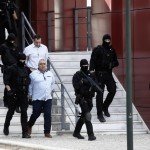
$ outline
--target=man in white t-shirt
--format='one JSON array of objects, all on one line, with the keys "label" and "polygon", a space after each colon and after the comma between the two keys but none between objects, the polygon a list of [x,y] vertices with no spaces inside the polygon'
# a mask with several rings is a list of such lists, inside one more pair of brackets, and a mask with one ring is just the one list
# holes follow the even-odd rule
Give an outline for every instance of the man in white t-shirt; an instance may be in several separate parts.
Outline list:
[{"label": "man in white t-shirt", "polygon": [[42,44],[41,43],[41,36],[37,34],[35,35],[34,35],[33,39],[33,43],[25,48],[23,52],[26,56],[27,57],[26,61],[26,65],[30,68],[31,71],[38,69],[38,63],[40,59],[44,59],[46,62],[48,58],[48,50],[47,46],[46,46]]}]

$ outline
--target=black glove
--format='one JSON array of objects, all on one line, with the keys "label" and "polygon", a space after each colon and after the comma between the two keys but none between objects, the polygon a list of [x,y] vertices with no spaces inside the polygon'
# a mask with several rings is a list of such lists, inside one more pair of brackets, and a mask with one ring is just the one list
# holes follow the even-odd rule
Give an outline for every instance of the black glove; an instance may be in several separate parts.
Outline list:
[{"label": "black glove", "polygon": [[77,96],[76,94],[75,104],[78,105],[81,98],[82,97],[78,94]]},{"label": "black glove", "polygon": [[13,94],[12,90],[8,90],[10,91],[7,91],[7,95],[8,97],[12,97],[13,95]]}]

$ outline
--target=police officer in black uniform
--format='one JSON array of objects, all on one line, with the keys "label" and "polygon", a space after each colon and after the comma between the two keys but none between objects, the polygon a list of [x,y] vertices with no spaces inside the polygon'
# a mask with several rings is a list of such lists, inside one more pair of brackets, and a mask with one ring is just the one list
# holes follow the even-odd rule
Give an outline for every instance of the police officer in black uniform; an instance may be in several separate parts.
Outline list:
[{"label": "police officer in black uniform", "polygon": [[4,43],[5,41],[5,29],[6,27],[9,32],[11,29],[11,23],[9,13],[7,9],[7,3],[3,1],[1,1],[0,4],[0,34],[1,32],[0,37],[0,45]]},{"label": "police officer in black uniform", "polygon": [[108,93],[104,102],[103,101],[103,93],[98,91],[96,97],[96,102],[97,112],[98,118],[100,122],[104,122],[106,121],[103,115],[103,111],[105,115],[105,116],[110,117],[110,114],[108,110],[109,106],[111,103],[115,95],[116,91],[116,84],[112,74],[112,70],[113,68],[118,66],[119,64],[118,62],[116,53],[114,49],[111,44],[111,37],[109,34],[105,34],[103,37],[102,41],[103,41],[102,45],[99,45],[93,49],[93,51],[91,55],[90,64],[90,72],[95,72],[95,74],[99,83],[99,85],[104,91],[105,85],[106,85],[108,92]]},{"label": "police officer in black uniform", "polygon": [[5,121],[3,133],[6,135],[10,134],[9,133],[9,128],[10,122],[13,116],[15,110],[19,102],[20,105],[21,111],[21,116],[22,134],[22,138],[30,138],[30,135],[28,135],[27,128],[27,117],[28,99],[27,97],[28,93],[28,87],[30,83],[29,75],[31,71],[30,70],[30,69],[25,66],[25,62],[26,58],[25,54],[21,53],[18,56],[17,61],[18,59],[17,64],[12,65],[11,67],[7,69],[4,79],[4,83],[7,90],[7,94],[9,97],[8,106],[8,110]]},{"label": "police officer in black uniform", "polygon": [[[93,106],[92,99],[94,95],[94,92],[91,85],[86,77],[87,76],[90,77],[91,77],[91,75],[88,69],[88,61],[86,59],[82,59],[80,62],[80,67],[81,67],[80,71],[76,72],[73,77],[72,82],[75,92],[76,97],[75,104],[79,104],[79,105],[81,108],[81,115],[77,123],[74,131],[73,136],[79,139],[84,139],[84,138],[80,133],[82,127],[85,122],[85,124],[87,129],[88,139],[89,140],[91,141],[96,139],[95,135],[94,137],[92,122],[91,124],[91,114],[90,112]],[[86,76],[85,75],[83,74],[86,74]]]},{"label": "police officer in black uniform", "polygon": [[7,31],[10,33],[10,32],[15,34],[16,37],[17,35],[17,27],[18,19],[17,12],[18,6],[16,5],[16,1],[14,0],[5,0],[7,5],[7,9],[9,13],[10,18],[11,30]]},{"label": "police officer in black uniform", "polygon": [[[3,43],[0,47],[0,52],[1,58],[3,65],[2,64],[1,68],[3,75],[4,78],[5,74],[5,73],[8,67],[12,65],[17,63],[17,57],[19,53],[19,50],[16,44],[15,43],[16,36],[12,33],[11,32],[8,36],[8,37],[5,43]],[[8,99],[6,94],[6,90],[4,90],[4,106],[7,107],[7,103]]]}]

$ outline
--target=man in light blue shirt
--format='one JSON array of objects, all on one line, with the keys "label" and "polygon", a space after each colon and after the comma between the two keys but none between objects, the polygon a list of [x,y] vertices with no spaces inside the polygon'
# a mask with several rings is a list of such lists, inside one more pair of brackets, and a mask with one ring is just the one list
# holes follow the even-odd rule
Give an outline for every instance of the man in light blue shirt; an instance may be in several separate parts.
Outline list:
[{"label": "man in light blue shirt", "polygon": [[43,59],[41,59],[38,64],[38,70],[33,71],[30,75],[31,82],[29,86],[29,96],[32,100],[33,110],[32,114],[28,122],[28,133],[31,134],[32,128],[36,120],[40,115],[41,114],[41,110],[43,109],[44,115],[44,131],[45,137],[52,138],[51,134],[50,136],[51,124],[51,114],[52,98],[51,94],[54,87],[55,81],[55,79],[53,74],[51,71],[47,71],[47,65],[45,60]]}]

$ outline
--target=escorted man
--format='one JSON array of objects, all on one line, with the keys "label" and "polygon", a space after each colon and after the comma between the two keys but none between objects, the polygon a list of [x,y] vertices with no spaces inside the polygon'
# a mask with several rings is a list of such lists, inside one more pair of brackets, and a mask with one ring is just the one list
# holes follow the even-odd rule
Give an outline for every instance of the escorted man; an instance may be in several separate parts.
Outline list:
[{"label": "escorted man", "polygon": [[111,44],[111,37],[109,34],[105,34],[103,37],[102,41],[103,41],[102,45],[97,45],[99,46],[95,47],[91,55],[90,64],[90,70],[91,72],[95,72],[95,74],[99,83],[99,85],[104,92],[105,85],[106,85],[108,92],[108,93],[104,102],[103,101],[103,93],[98,91],[97,94],[96,99],[97,115],[100,122],[104,122],[106,121],[104,117],[103,116],[103,111],[105,115],[105,116],[110,117],[110,113],[109,113],[108,109],[115,95],[116,91],[116,84],[112,74],[112,70],[113,68],[118,66],[119,64],[118,62],[116,53],[114,49]]},{"label": "escorted man", "polygon": [[19,102],[19,105],[21,109],[21,116],[22,134],[22,138],[30,138],[29,134],[28,136],[27,123],[27,117],[28,99],[27,97],[28,93],[28,87],[30,82],[29,75],[31,71],[30,70],[30,69],[25,66],[25,62],[26,58],[25,54],[21,53],[20,53],[17,58],[17,64],[12,65],[10,68],[8,68],[4,77],[4,83],[7,90],[7,93],[6,93],[9,98],[8,101],[8,110],[5,121],[3,133],[6,135],[10,134],[9,133],[9,130],[10,122],[14,114],[15,110]]},{"label": "escorted man", "polygon": [[44,114],[44,131],[45,137],[52,138],[51,134],[50,136],[51,126],[51,115],[52,97],[52,90],[54,89],[55,79],[53,74],[51,71],[47,71],[47,65],[45,59],[40,59],[38,65],[38,70],[33,71],[30,75],[31,82],[29,88],[29,96],[32,101],[33,111],[31,116],[28,122],[28,132],[30,135],[32,131],[32,127],[35,123],[36,119],[40,116],[42,110]]},{"label": "escorted man", "polygon": [[40,59],[43,59],[47,61],[48,57],[48,49],[45,45],[41,44],[41,36],[37,34],[35,35],[34,35],[33,39],[33,43],[25,48],[23,53],[27,56],[26,64],[30,69],[31,71],[39,69],[38,68],[38,63]]},{"label": "escorted man", "polygon": [[86,76],[91,77],[91,75],[88,69],[88,61],[86,59],[82,59],[80,62],[80,67],[81,67],[80,71],[77,71],[74,75],[72,81],[73,86],[75,91],[76,99],[75,104],[79,104],[79,105],[81,108],[81,115],[77,123],[74,131],[73,136],[79,139],[84,139],[84,137],[80,134],[83,124],[85,123],[87,129],[88,139],[89,140],[91,141],[96,139],[95,135],[94,137],[92,122],[91,124],[91,114],[90,112],[93,106],[92,99],[94,96],[94,92],[91,85],[88,80]]}]

